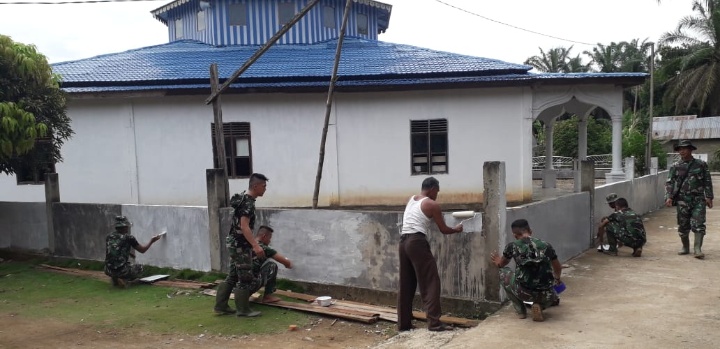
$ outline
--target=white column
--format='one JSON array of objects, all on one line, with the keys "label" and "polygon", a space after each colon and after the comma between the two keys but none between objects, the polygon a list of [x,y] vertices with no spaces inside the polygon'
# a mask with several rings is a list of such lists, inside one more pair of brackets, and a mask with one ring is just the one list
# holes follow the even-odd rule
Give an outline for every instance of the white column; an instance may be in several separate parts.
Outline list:
[{"label": "white column", "polygon": [[581,118],[578,124],[578,160],[582,161],[587,160],[587,118],[591,116],[586,116],[583,118]]},{"label": "white column", "polygon": [[553,170],[553,135],[554,121],[550,120],[545,125],[545,143],[546,147],[545,158],[545,170]]},{"label": "white column", "polygon": [[542,188],[555,188],[557,179],[557,171],[553,167],[553,138],[554,118],[546,122],[545,133],[546,138],[545,142],[546,142],[545,170],[543,170],[543,181]]},{"label": "white column", "polygon": [[625,175],[622,168],[622,114],[617,114],[615,115],[611,115],[612,123],[612,168],[611,172],[606,174],[606,183],[612,183],[625,180]]}]

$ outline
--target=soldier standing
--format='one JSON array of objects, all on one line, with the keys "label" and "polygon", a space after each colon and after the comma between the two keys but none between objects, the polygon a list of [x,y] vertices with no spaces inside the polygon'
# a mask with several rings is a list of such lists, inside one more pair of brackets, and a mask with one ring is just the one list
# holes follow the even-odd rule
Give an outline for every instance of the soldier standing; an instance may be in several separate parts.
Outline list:
[{"label": "soldier standing", "polygon": [[689,254],[689,234],[691,229],[694,233],[694,257],[702,260],[705,256],[701,249],[706,229],[705,223],[706,219],[706,207],[713,208],[713,191],[711,177],[707,163],[692,156],[692,151],[698,149],[688,140],[682,140],[673,147],[682,157],[670,169],[666,186],[665,204],[669,207],[676,205],[678,229],[682,244],[682,248],[677,254],[684,255]]},{"label": "soldier standing", "polygon": [[[252,311],[249,306],[250,291],[259,288],[256,284],[261,281],[252,270],[254,255],[260,258],[265,258],[264,251],[253,236],[253,231],[256,218],[255,213],[255,202],[257,197],[263,196],[266,190],[268,178],[262,174],[254,173],[250,176],[248,190],[240,194],[236,194],[232,197],[230,202],[234,210],[232,225],[226,243],[231,258],[228,275],[224,282],[220,283],[218,286],[214,311],[220,314],[235,314],[240,317],[255,317],[262,314],[258,311]],[[228,302],[230,294],[233,290],[234,286],[236,311],[229,307]]]}]

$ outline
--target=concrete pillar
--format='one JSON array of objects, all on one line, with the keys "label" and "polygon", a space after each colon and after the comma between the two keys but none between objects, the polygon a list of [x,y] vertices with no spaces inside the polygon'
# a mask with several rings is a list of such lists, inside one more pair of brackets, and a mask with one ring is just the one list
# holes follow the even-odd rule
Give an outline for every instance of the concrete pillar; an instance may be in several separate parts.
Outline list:
[{"label": "concrete pillar", "polygon": [[588,235],[588,246],[592,245],[594,234],[595,236],[594,221],[594,207],[595,185],[595,170],[594,161],[580,161],[579,165],[580,181],[580,191],[589,193],[590,215],[588,224],[589,228]]},{"label": "concrete pillar", "polygon": [[488,301],[501,302],[501,286],[499,280],[498,268],[490,261],[490,254],[494,251],[501,253],[506,242],[506,217],[507,213],[506,192],[506,183],[505,162],[485,162],[483,168],[484,190],[484,198],[482,218],[482,235],[485,239],[484,248],[485,271],[484,275],[485,299]]},{"label": "concrete pillar", "polygon": [[621,113],[616,115],[611,115],[612,123],[612,168],[611,172],[606,174],[606,183],[612,183],[625,180],[625,175],[622,169],[622,117]]},{"label": "concrete pillar", "polygon": [[47,224],[48,244],[48,248],[52,254],[55,250],[55,244],[53,212],[53,203],[61,202],[60,201],[59,178],[57,173],[47,173],[45,176],[45,187],[46,209]]},{"label": "concrete pillar", "polygon": [[587,118],[589,115],[580,119],[578,125],[578,160],[587,160]]},{"label": "concrete pillar", "polygon": [[224,175],[224,169],[206,169],[207,192],[208,204],[209,243],[211,266],[212,270],[220,271],[222,263],[222,250],[225,244],[221,241],[220,226],[220,208],[224,207],[225,203],[230,198],[226,198]]},{"label": "concrete pillar", "polygon": [[635,158],[636,157],[632,156],[631,157],[625,158],[625,179],[627,180],[631,180],[635,178]]},{"label": "concrete pillar", "polygon": [[658,158],[656,157],[651,157],[651,161],[650,174],[652,175],[656,175],[658,172],[658,166],[659,168]]},{"label": "concrete pillar", "polygon": [[674,155],[672,154],[668,154],[667,157],[666,165],[666,169],[669,170],[671,169],[674,163]]},{"label": "concrete pillar", "polygon": [[545,125],[546,130],[545,135],[546,139],[545,140],[546,147],[545,152],[545,168],[542,172],[542,177],[543,181],[542,186],[544,188],[556,188],[557,172],[553,167],[553,156],[554,152],[553,145],[553,138],[554,120],[549,120]]}]

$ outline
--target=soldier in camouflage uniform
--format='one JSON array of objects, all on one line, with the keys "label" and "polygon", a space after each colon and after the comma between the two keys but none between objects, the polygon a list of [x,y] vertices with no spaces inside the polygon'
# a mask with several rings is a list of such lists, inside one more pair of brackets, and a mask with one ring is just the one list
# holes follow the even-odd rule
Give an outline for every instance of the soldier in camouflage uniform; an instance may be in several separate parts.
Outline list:
[{"label": "soldier in camouflage uniform", "polygon": [[161,235],[156,235],[152,237],[148,244],[144,245],[139,244],[136,238],[130,234],[130,230],[131,224],[125,216],[117,216],[115,219],[115,230],[106,236],[106,241],[105,274],[111,277],[114,286],[124,287],[127,281],[133,280],[141,276],[143,269],[141,265],[131,263],[135,256],[133,249],[141,253],[145,253],[153,243],[160,239]]},{"label": "soldier in camouflage uniform", "polygon": [[260,282],[256,283],[256,289],[251,290],[251,293],[255,293],[263,286],[265,286],[262,303],[271,303],[279,301],[281,299],[272,295],[276,290],[275,287],[278,267],[274,260],[284,265],[288,269],[292,269],[292,264],[290,260],[278,252],[270,246],[274,230],[267,226],[262,226],[258,229],[257,236],[257,241],[263,249],[265,254],[265,258],[260,258],[256,256],[253,260],[253,271],[256,276],[260,278]]},{"label": "soldier in camouflage uniform", "polygon": [[706,219],[706,207],[713,208],[713,190],[710,172],[707,163],[692,156],[692,151],[697,149],[689,140],[682,140],[673,147],[682,157],[670,169],[666,186],[665,204],[669,207],[676,205],[678,229],[682,244],[682,249],[677,253],[681,255],[689,254],[689,233],[691,229],[694,233],[694,257],[703,260],[704,254],[701,249],[706,229],[705,223]]},{"label": "soldier in camouflage uniform", "polygon": [[641,217],[628,207],[628,201],[624,198],[617,198],[614,203],[616,212],[602,219],[598,233],[598,238],[601,242],[603,234],[607,233],[609,247],[608,254],[617,256],[618,252],[618,248],[624,245],[633,248],[633,257],[640,257],[642,253],[642,248],[646,242],[646,233]]},{"label": "soldier in camouflage uniform", "polygon": [[[235,312],[237,316],[252,317],[262,315],[257,311],[252,311],[249,306],[249,299],[252,290],[259,289],[260,278],[252,271],[252,263],[254,256],[261,258],[265,257],[264,251],[253,236],[253,232],[255,221],[255,201],[257,197],[263,196],[266,190],[268,178],[262,174],[254,173],[250,176],[248,190],[240,194],[236,194],[229,200],[234,210],[231,229],[228,235],[226,242],[230,257],[229,273],[225,281],[218,285],[214,311],[219,314],[231,314]],[[228,299],[234,287],[236,311],[229,307]]]},{"label": "soldier in camouflage uniform", "polygon": [[[501,257],[494,251],[490,257],[492,262],[500,268],[500,281],[520,319],[527,318],[526,309],[523,302],[532,302],[532,317],[534,321],[544,321],[542,310],[558,303],[560,299],[552,286],[561,283],[560,277],[562,272],[562,267],[552,246],[545,241],[532,237],[532,232],[526,219],[518,219],[511,224],[512,231],[516,240],[506,246]],[[511,260],[515,260],[516,268],[515,272],[506,266]]]}]

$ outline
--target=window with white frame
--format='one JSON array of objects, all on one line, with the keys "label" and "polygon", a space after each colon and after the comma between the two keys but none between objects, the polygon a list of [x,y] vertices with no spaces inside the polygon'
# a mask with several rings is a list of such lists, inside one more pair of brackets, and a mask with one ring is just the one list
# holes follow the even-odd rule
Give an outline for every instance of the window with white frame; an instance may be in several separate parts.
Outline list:
[{"label": "window with white frame", "polygon": [[447,119],[431,119],[429,120],[411,120],[411,174],[415,175],[448,173],[448,123]]},{"label": "window with white frame", "polygon": [[175,38],[178,39],[183,38],[183,23],[182,19],[176,19],[175,22]]},{"label": "window with white frame", "polygon": [[[232,122],[228,123],[223,123],[223,134],[225,149],[225,162],[227,169],[229,178],[247,178],[253,173],[252,168],[252,159],[250,129],[250,123],[246,122]],[[212,122],[211,129],[212,146],[213,152],[214,166],[218,169],[218,155],[216,147],[215,135],[215,126]]]},{"label": "window with white frame", "polygon": [[326,28],[330,28],[335,29],[336,27],[336,15],[335,8],[332,6],[324,6],[323,9],[323,24]]},{"label": "window with white frame", "polygon": [[228,16],[228,24],[231,26],[247,26],[247,5],[244,3],[235,3],[229,5]]},{"label": "window with white frame", "polygon": [[197,31],[201,31],[206,30],[206,12],[203,10],[197,12]]},{"label": "window with white frame", "polygon": [[357,24],[357,28],[358,34],[365,35],[369,34],[368,33],[368,19],[367,15],[363,14],[357,14],[356,18]]}]

